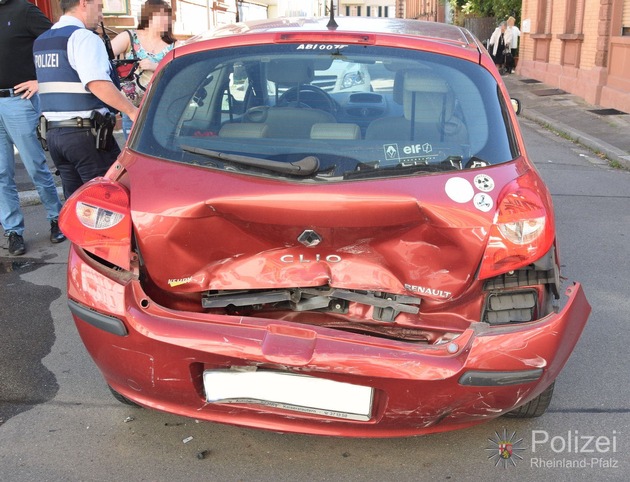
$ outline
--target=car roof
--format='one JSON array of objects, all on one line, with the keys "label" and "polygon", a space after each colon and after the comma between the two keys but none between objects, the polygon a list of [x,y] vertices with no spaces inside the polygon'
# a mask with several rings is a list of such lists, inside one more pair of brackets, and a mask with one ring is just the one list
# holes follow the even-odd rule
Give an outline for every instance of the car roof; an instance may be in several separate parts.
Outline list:
[{"label": "car roof", "polygon": [[359,32],[420,38],[463,47],[471,47],[478,48],[478,40],[469,32],[465,29],[457,26],[436,22],[391,18],[349,17],[340,16],[335,18],[336,27],[328,27],[330,19],[326,17],[310,18],[277,18],[230,24],[204,33],[191,38],[187,43],[238,35],[291,32],[323,32],[333,30],[338,33],[349,32]]}]

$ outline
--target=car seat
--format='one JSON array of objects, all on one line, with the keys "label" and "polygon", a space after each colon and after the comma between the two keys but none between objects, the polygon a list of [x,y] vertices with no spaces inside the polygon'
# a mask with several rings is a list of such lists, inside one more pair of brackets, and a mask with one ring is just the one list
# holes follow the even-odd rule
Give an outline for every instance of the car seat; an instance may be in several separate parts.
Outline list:
[{"label": "car seat", "polygon": [[396,73],[393,96],[395,102],[403,105],[403,116],[378,118],[368,126],[365,137],[369,140],[405,140],[427,142],[450,142],[467,143],[467,131],[462,121],[455,113],[455,95],[446,81],[429,70],[417,70],[407,71],[403,70]]}]

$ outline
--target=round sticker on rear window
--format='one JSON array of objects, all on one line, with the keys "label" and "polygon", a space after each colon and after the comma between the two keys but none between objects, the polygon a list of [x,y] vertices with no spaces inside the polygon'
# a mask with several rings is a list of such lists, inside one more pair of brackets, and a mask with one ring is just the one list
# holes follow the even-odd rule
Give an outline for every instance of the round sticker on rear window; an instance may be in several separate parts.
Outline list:
[{"label": "round sticker on rear window", "polygon": [[491,210],[493,206],[493,201],[491,197],[487,194],[483,193],[477,193],[474,197],[473,203],[476,208],[483,212],[487,212]]},{"label": "round sticker on rear window", "polygon": [[474,195],[474,191],[473,187],[469,181],[463,178],[457,177],[453,177],[446,182],[445,191],[449,198],[458,203],[465,203],[470,201]]},{"label": "round sticker on rear window", "polygon": [[474,181],[475,186],[481,191],[485,192],[489,192],[493,190],[495,186],[494,180],[489,176],[484,174],[480,174],[475,176]]}]

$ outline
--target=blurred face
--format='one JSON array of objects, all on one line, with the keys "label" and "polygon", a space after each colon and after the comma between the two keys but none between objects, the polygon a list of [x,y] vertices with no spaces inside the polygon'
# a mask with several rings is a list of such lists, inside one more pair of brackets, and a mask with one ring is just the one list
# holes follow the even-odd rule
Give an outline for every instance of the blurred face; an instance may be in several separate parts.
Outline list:
[{"label": "blurred face", "polygon": [[103,19],[102,14],[103,0],[85,0],[85,5],[86,19],[85,24],[86,28],[93,30],[97,27],[102,20]]},{"label": "blurred face", "polygon": [[170,24],[170,15],[165,11],[161,10],[161,11],[154,13],[149,22],[149,28],[158,30],[160,32],[167,32]]}]

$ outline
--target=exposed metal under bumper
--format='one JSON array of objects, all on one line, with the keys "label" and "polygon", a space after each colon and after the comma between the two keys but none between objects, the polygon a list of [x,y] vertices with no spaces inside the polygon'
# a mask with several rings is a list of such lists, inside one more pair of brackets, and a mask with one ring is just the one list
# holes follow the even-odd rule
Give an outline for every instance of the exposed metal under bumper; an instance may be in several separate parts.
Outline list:
[{"label": "exposed metal under bumper", "polygon": [[249,306],[262,306],[266,304],[282,303],[287,302],[293,311],[327,310],[335,312],[345,312],[347,301],[374,307],[374,313],[373,318],[378,321],[393,322],[399,313],[418,314],[421,299],[409,296],[379,292],[349,290],[326,287],[300,288],[262,291],[229,291],[205,294],[202,299],[202,308],[207,309],[226,308],[232,306],[238,307]]}]

